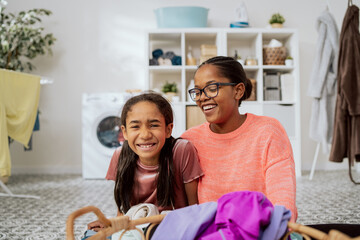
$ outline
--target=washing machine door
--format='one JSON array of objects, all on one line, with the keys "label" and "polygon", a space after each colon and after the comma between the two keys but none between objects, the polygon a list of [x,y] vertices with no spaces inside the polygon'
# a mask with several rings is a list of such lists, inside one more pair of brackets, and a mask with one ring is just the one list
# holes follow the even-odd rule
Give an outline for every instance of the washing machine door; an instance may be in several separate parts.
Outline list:
[{"label": "washing machine door", "polygon": [[95,103],[83,106],[83,138],[82,147],[83,177],[89,179],[104,179],[106,175],[110,162],[112,156],[115,151],[115,149],[121,146],[125,140],[121,131],[120,113],[123,105],[116,105],[112,106],[108,103],[103,105],[98,103]]},{"label": "washing machine door", "polygon": [[102,146],[113,150],[122,145],[125,139],[124,140],[123,134],[120,127],[121,125],[120,117],[116,116],[105,116],[98,124],[96,129],[96,133],[97,139]]}]

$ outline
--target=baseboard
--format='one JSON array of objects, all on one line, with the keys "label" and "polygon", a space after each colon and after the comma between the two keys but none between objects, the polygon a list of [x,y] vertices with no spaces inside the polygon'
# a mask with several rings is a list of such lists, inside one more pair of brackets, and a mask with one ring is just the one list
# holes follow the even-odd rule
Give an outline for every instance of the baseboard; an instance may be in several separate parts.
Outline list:
[{"label": "baseboard", "polygon": [[72,168],[66,167],[60,167],[56,166],[46,167],[37,167],[32,168],[27,166],[28,167],[15,167],[15,165],[12,169],[12,174],[82,174],[82,168],[80,167],[70,167]]},{"label": "baseboard", "polygon": [[[349,166],[348,165],[348,160],[344,158],[343,162],[338,163],[336,162],[329,162],[331,161],[317,163],[315,170],[316,171],[327,171],[344,170],[348,170]],[[359,163],[355,163],[355,164],[352,168],[352,170],[357,172],[360,173],[360,161]],[[302,171],[309,171],[311,170],[311,166],[304,166],[302,169]]]}]

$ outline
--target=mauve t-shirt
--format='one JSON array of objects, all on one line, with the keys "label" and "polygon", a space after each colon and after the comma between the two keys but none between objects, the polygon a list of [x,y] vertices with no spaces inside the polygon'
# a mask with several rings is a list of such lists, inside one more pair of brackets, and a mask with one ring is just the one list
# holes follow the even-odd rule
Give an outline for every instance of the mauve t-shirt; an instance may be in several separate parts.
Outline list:
[{"label": "mauve t-shirt", "polygon": [[[188,205],[188,202],[184,184],[192,181],[202,176],[203,172],[199,163],[196,150],[192,143],[184,139],[178,139],[175,144],[173,150],[173,163],[175,179],[174,204],[175,209],[184,207]],[[151,203],[158,206],[156,196],[156,187],[157,183],[156,180],[158,173],[158,165],[154,166],[149,166],[143,165],[138,159],[137,163],[137,167],[135,171],[135,179],[132,198],[131,205],[135,205],[141,203]],[[106,177],[107,180],[116,180],[116,175],[117,165],[121,150],[121,146],[115,150],[111,160]],[[172,210],[172,205],[167,207],[159,207],[159,211],[166,210]]]}]

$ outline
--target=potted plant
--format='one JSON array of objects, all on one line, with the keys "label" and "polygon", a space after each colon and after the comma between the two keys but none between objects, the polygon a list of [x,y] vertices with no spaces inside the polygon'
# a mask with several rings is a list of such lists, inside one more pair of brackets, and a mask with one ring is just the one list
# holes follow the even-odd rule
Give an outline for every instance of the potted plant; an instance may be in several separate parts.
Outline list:
[{"label": "potted plant", "polygon": [[269,22],[271,24],[272,28],[282,28],[283,25],[282,25],[285,21],[284,17],[279,13],[275,13],[277,14],[273,14],[270,19]]},{"label": "potted plant", "polygon": [[239,55],[236,49],[235,52],[234,59],[238,61],[242,66],[244,66],[245,62],[242,58],[240,54]]},{"label": "potted plant", "polygon": [[44,9],[34,9],[26,11],[22,11],[17,14],[9,13],[5,13],[5,5],[8,3],[4,0],[0,0],[0,68],[10,69],[16,71],[31,71],[36,67],[29,61],[40,55],[44,55],[46,53],[52,54],[51,48],[55,41],[56,40],[51,33],[43,34],[44,28],[40,26],[42,16],[48,16],[52,14],[51,11]]},{"label": "potted plant", "polygon": [[291,56],[287,56],[285,60],[285,65],[290,67],[293,66],[293,58]]},{"label": "potted plant", "polygon": [[162,88],[162,92],[166,94],[165,95],[169,101],[172,101],[174,96],[176,96],[177,91],[178,91],[176,83],[169,83],[167,80],[166,82],[163,86]]}]

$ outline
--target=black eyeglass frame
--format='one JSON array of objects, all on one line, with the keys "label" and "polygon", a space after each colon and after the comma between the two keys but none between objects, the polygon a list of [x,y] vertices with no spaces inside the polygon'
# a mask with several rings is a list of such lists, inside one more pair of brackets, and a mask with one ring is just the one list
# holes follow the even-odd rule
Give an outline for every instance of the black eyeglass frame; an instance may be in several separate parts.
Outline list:
[{"label": "black eyeglass frame", "polygon": [[[212,83],[207,85],[203,88],[201,89],[197,88],[193,88],[189,90],[188,91],[189,94],[191,99],[194,101],[198,101],[201,98],[202,93],[204,93],[206,97],[210,98],[214,98],[218,95],[219,91],[219,86],[234,86],[240,83],[222,83],[216,82],[218,83]],[[217,87],[217,92],[215,96],[211,97],[208,96],[204,90],[208,87],[213,85],[216,85]],[[191,92],[195,90],[199,90],[200,92],[199,99],[197,100],[196,100],[192,97]]]}]

